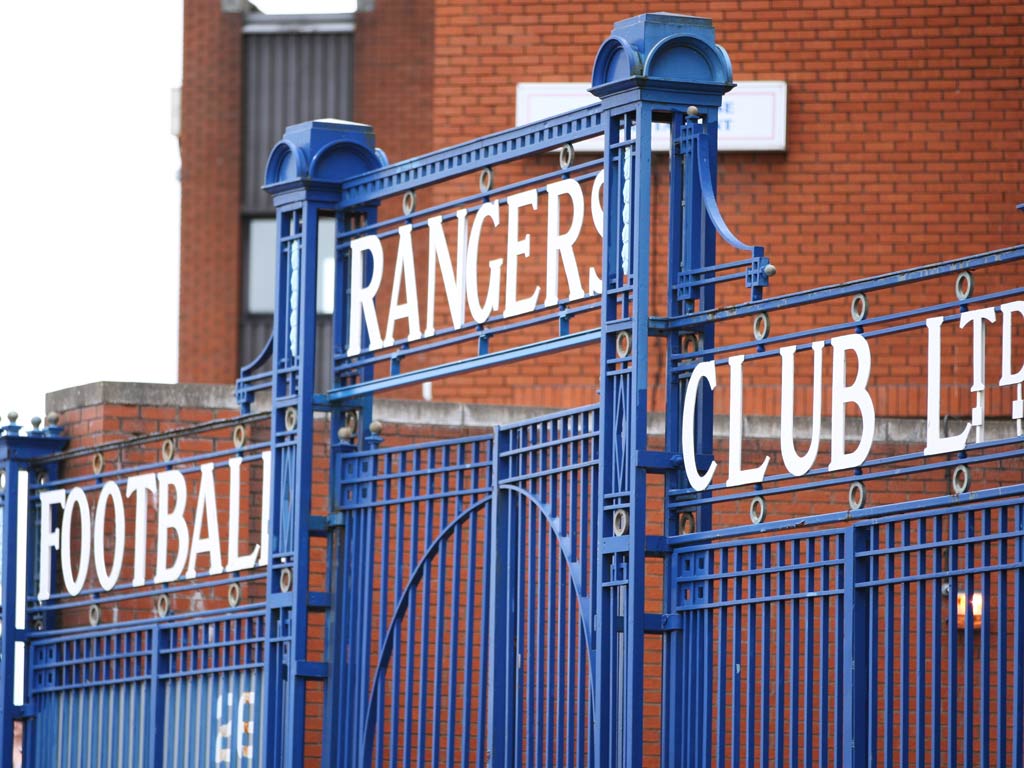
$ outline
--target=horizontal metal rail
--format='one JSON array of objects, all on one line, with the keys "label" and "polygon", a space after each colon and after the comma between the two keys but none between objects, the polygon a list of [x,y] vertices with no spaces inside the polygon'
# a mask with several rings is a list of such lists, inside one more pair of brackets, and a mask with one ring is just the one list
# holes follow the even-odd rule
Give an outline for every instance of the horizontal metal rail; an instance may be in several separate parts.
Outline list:
[{"label": "horizontal metal rail", "polygon": [[497,133],[361,174],[343,182],[339,208],[344,209],[373,203],[382,198],[477,171],[495,164],[521,158],[527,153],[544,151],[597,135],[603,130],[602,105],[594,104],[561,115]]}]

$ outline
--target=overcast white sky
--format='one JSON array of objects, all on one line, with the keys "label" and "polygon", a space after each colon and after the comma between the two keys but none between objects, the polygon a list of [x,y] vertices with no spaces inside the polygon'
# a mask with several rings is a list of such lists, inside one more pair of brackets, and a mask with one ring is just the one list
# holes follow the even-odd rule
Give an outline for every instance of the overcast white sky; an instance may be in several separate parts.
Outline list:
[{"label": "overcast white sky", "polygon": [[181,83],[182,0],[100,0],[51,0],[45,3],[7,3],[0,29],[0,144],[4,150],[0,193],[0,416],[16,409],[24,426],[34,414],[42,416],[45,392],[100,380],[173,382],[176,378],[180,195],[178,146],[171,132],[171,90]]}]

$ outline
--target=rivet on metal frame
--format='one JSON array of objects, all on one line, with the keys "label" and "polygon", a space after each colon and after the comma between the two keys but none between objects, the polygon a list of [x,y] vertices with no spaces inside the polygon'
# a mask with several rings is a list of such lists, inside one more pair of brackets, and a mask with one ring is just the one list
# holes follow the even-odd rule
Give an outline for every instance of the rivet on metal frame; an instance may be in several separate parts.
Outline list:
[{"label": "rivet on metal frame", "polygon": [[416,194],[415,190],[407,190],[404,194],[402,200],[402,207],[403,213],[407,216],[411,215],[415,210],[416,206]]},{"label": "rivet on metal frame", "polygon": [[616,356],[620,359],[626,358],[630,354],[632,346],[631,331],[623,330],[617,333],[616,338]]},{"label": "rivet on metal frame", "polygon": [[750,519],[753,524],[759,524],[764,521],[766,514],[766,499],[759,495],[752,498],[750,502],[749,513]]},{"label": "rivet on metal frame", "polygon": [[965,465],[961,464],[956,466],[953,471],[951,482],[953,492],[956,496],[964,493],[970,488],[971,477],[969,468]]},{"label": "rivet on metal frame", "polygon": [[628,531],[629,519],[629,515],[627,510],[620,508],[615,511],[613,515],[612,525],[614,535],[619,536],[625,535]]},{"label": "rivet on metal frame", "polygon": [[160,594],[155,601],[156,612],[159,617],[164,617],[168,614],[170,606],[168,598],[166,594]]},{"label": "rivet on metal frame", "polygon": [[280,591],[285,593],[290,591],[292,584],[292,572],[290,568],[285,568],[280,571],[279,580]]},{"label": "rivet on metal frame", "polygon": [[850,484],[848,491],[848,501],[850,510],[858,510],[864,507],[866,500],[866,490],[864,484],[860,481],[855,481]]},{"label": "rivet on metal frame", "polygon": [[562,170],[569,168],[573,164],[575,157],[575,147],[570,143],[562,145],[559,151],[559,165]]},{"label": "rivet on metal frame", "polygon": [[693,511],[684,511],[679,515],[678,528],[680,534],[688,534],[693,533],[696,529],[695,517]]},{"label": "rivet on metal frame", "polygon": [[170,438],[164,440],[161,446],[160,453],[161,457],[164,462],[169,462],[174,458],[176,451],[175,441]]},{"label": "rivet on metal frame", "polygon": [[240,601],[240,588],[238,583],[231,583],[228,588],[227,596],[229,605],[232,607],[236,607]]},{"label": "rivet on metal frame", "polygon": [[962,301],[970,298],[973,293],[974,285],[973,275],[967,271],[962,271],[957,276],[955,284],[955,292],[957,299]]},{"label": "rivet on metal frame", "polygon": [[97,452],[93,455],[92,462],[92,469],[94,474],[100,474],[103,470],[105,463],[102,453]]},{"label": "rivet on metal frame", "polygon": [[859,293],[852,297],[850,309],[852,319],[857,322],[861,322],[867,317],[868,311],[868,300],[865,294]]},{"label": "rivet on metal frame", "polygon": [[246,444],[247,438],[246,428],[240,424],[234,427],[232,434],[232,438],[233,444],[236,449],[241,449]]},{"label": "rivet on metal frame", "polygon": [[294,406],[291,406],[286,409],[284,416],[284,426],[287,431],[292,431],[296,430],[298,417],[297,410]]},{"label": "rivet on metal frame", "polygon": [[482,194],[488,192],[492,189],[494,177],[493,171],[491,167],[486,167],[480,171],[479,178],[479,187]]},{"label": "rivet on metal frame", "polygon": [[770,320],[767,313],[761,312],[754,316],[753,323],[753,332],[755,339],[760,341],[766,339],[770,332]]}]

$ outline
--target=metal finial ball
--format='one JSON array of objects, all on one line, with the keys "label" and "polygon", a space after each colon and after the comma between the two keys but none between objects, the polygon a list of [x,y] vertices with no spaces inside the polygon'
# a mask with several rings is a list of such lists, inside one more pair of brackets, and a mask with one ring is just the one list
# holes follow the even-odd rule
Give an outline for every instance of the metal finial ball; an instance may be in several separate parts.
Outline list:
[{"label": "metal finial ball", "polygon": [[767,264],[763,269],[763,273],[769,278],[773,276],[777,273],[776,267],[772,264]]},{"label": "metal finial ball", "polygon": [[337,432],[339,439],[343,440],[347,440],[352,438],[355,434],[353,429],[349,426],[342,426]]},{"label": "metal finial ball", "polygon": [[48,426],[56,426],[58,423],[60,418],[58,413],[52,411],[46,415],[46,422]]},{"label": "metal finial ball", "polygon": [[372,434],[377,435],[381,434],[383,427],[382,422],[373,419],[369,425],[369,430]]},{"label": "metal finial ball", "polygon": [[38,430],[42,422],[41,418],[37,416],[33,416],[30,421],[34,430]]},{"label": "metal finial ball", "polygon": [[695,117],[699,115],[699,110],[696,106],[692,105],[687,108],[686,114],[691,117]]},{"label": "metal finial ball", "polygon": [[11,424],[16,424],[18,417],[18,413],[14,411],[8,412],[8,419]]}]

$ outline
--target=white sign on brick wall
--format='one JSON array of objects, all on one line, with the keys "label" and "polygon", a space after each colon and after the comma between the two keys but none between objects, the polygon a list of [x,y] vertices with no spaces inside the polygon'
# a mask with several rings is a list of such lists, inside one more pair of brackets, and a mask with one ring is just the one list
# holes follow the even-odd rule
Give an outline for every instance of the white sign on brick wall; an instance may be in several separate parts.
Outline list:
[{"label": "white sign on brick wall", "polygon": [[[749,81],[737,83],[735,88],[724,96],[719,115],[719,140],[718,147],[720,151],[785,151],[786,145],[787,84],[783,81]],[[588,92],[589,84],[576,82],[544,83],[518,83],[516,98],[516,125],[533,122],[593,103],[598,99]],[[654,151],[668,151],[670,139],[668,126],[659,124],[654,127],[652,142]],[[595,138],[575,144],[577,151],[598,152],[602,150],[603,139]]]}]

